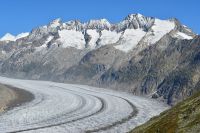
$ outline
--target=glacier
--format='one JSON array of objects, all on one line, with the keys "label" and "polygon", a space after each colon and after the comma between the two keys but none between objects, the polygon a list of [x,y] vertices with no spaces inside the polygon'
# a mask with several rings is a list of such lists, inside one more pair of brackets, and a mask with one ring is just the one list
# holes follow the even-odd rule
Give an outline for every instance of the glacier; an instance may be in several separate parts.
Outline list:
[{"label": "glacier", "polygon": [[152,117],[169,108],[163,103],[147,98],[135,96],[124,92],[118,92],[111,90],[82,85],[71,84],[57,83],[46,81],[23,80],[0,77],[0,83],[9,85],[26,90],[34,94],[35,99],[28,103],[26,103],[7,112],[0,115],[0,133],[9,132],[38,132],[43,133],[70,132],[74,133],[81,132],[109,132],[113,133],[117,132],[124,133],[129,131],[138,125],[142,124],[148,120]]}]

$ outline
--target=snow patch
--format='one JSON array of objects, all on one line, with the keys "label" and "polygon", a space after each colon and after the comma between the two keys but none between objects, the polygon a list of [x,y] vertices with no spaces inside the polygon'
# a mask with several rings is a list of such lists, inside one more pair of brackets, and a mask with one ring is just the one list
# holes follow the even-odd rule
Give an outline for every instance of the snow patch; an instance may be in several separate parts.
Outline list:
[{"label": "snow patch", "polygon": [[102,29],[106,28],[110,29],[111,25],[109,21],[105,19],[102,19],[98,20],[91,20],[86,24],[89,29],[91,28],[92,29],[97,28],[98,29]]},{"label": "snow patch", "polygon": [[141,29],[126,29],[123,35],[121,41],[120,39],[119,45],[115,46],[115,48],[125,52],[128,52],[134,48],[145,35],[147,33]]},{"label": "snow patch", "polygon": [[148,32],[146,36],[144,41],[149,44],[149,45],[154,44],[158,41],[165,35],[171,31],[175,28],[175,23],[171,21],[167,20],[163,20],[155,19],[155,22],[151,29],[152,30]]},{"label": "snow patch", "polygon": [[61,42],[63,48],[72,47],[79,49],[84,49],[85,47],[85,43],[84,34],[83,36],[82,32],[73,30],[60,30],[62,31],[58,31],[60,38],[57,40]]},{"label": "snow patch", "polygon": [[121,33],[118,33],[114,31],[103,30],[102,32],[101,30],[101,34],[102,34],[100,38],[101,41],[99,43],[101,46],[104,45],[116,43],[119,39],[121,35]]},{"label": "snow patch", "polygon": [[36,52],[38,52],[46,48],[47,48],[47,44],[54,38],[53,36],[49,36],[45,42],[44,44],[39,47],[34,48],[36,49]]},{"label": "snow patch", "polygon": [[25,33],[18,34],[15,39],[17,40],[28,36],[29,34],[29,32],[25,32]]},{"label": "snow patch", "polygon": [[186,34],[182,32],[177,32],[174,36],[181,39],[185,39],[189,40],[193,39],[193,37]]},{"label": "snow patch", "polygon": [[4,55],[8,54],[5,52],[7,51],[2,50],[1,53]]},{"label": "snow patch", "polygon": [[89,46],[92,50],[93,49],[96,47],[96,43],[99,38],[99,33],[95,30],[87,30],[86,32],[91,38],[91,40],[89,42]]}]

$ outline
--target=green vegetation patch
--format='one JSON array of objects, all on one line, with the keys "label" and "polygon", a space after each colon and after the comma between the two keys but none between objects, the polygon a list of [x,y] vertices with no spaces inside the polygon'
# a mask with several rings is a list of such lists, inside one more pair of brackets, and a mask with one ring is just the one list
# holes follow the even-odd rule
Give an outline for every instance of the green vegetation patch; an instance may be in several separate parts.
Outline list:
[{"label": "green vegetation patch", "polygon": [[196,93],[196,94],[189,98],[178,104],[172,108],[151,119],[151,120],[144,124],[140,126],[135,128],[131,133],[199,133],[200,131],[200,93]]}]

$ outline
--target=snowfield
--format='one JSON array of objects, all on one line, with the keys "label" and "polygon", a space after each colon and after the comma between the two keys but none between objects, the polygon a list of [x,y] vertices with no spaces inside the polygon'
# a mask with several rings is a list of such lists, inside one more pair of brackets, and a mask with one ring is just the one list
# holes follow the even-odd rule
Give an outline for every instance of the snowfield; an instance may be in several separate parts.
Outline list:
[{"label": "snowfield", "polygon": [[125,93],[99,88],[92,87],[83,85],[75,85],[42,81],[24,80],[12,79],[0,77],[0,83],[6,84],[26,90],[30,92],[35,96],[34,100],[21,106],[15,108],[5,113],[0,115],[0,132],[4,133],[7,132],[13,132],[54,133],[61,132],[65,133],[94,132],[105,132],[114,133],[118,132],[121,133],[129,131],[135,127],[145,122],[154,116],[167,109],[167,106],[154,100],[146,98],[135,96]]}]

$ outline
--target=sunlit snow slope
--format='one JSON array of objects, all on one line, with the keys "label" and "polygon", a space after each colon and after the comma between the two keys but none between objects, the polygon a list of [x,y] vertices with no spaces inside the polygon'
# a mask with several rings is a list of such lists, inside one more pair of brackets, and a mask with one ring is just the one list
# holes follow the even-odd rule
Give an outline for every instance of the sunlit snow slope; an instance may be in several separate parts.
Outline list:
[{"label": "sunlit snow slope", "polygon": [[0,132],[4,133],[7,132],[46,132],[50,133],[61,132],[119,132],[121,133],[129,131],[134,128],[134,127],[143,123],[150,119],[153,115],[154,116],[158,114],[167,108],[166,106],[153,100],[139,97],[123,93],[92,87],[80,85],[74,85],[42,81],[23,80],[11,79],[0,77],[0,83],[11,85],[28,91],[34,94],[35,98],[32,102],[27,103],[21,106],[0,115]]}]

